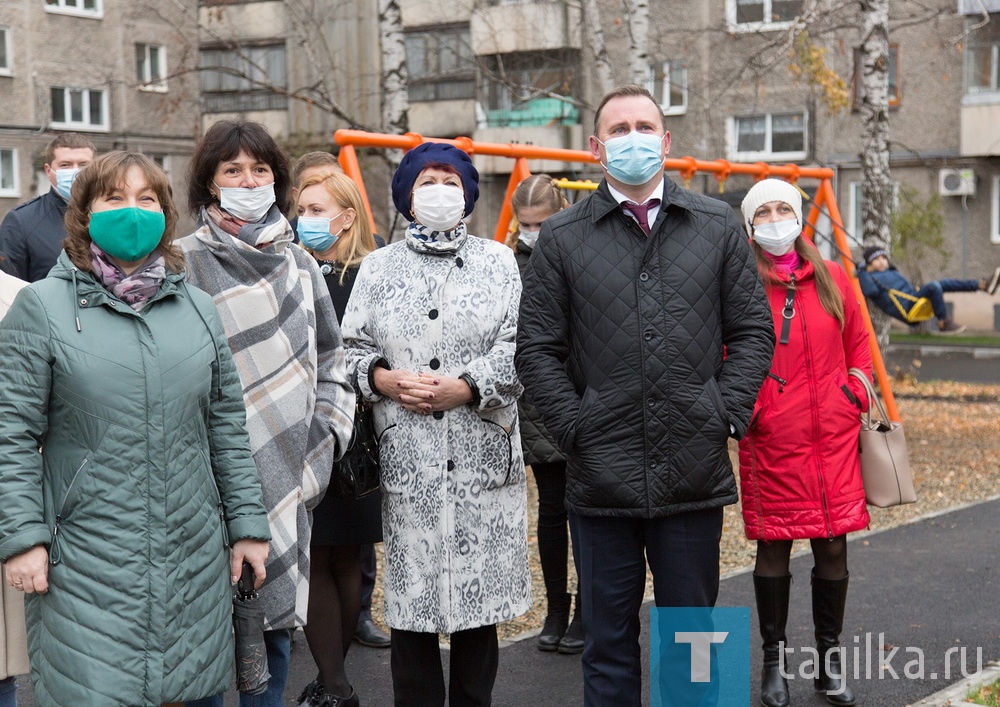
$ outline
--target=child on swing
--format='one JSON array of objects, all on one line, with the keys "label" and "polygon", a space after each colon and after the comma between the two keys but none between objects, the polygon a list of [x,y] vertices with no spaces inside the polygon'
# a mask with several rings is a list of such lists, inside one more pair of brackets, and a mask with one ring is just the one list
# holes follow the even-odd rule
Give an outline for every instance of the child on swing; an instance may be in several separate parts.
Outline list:
[{"label": "child on swing", "polygon": [[[983,291],[990,295],[995,294],[1000,286],[1000,267],[996,268],[989,279],[943,279],[930,281],[918,290],[890,263],[888,251],[875,245],[864,249],[864,263],[859,263],[858,272],[859,284],[864,295],[871,300],[885,313],[908,324],[912,324],[905,316],[917,299],[926,298],[930,301],[940,333],[957,334],[965,330],[967,326],[958,324],[948,316],[943,294],[947,292],[962,292]],[[896,291],[905,295],[894,299],[890,291]]]}]

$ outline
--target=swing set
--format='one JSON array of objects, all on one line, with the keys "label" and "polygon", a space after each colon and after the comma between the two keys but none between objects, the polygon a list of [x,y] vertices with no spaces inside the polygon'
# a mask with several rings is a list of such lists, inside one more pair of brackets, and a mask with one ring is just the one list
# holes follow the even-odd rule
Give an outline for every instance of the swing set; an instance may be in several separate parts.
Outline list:
[{"label": "swing set", "polygon": [[[793,164],[775,165],[764,163],[738,163],[725,160],[704,161],[689,157],[667,158],[664,162],[664,170],[679,173],[686,187],[697,173],[711,174],[718,181],[720,194],[731,175],[751,176],[756,181],[771,177],[782,178],[794,184],[800,179],[818,180],[819,184],[803,228],[803,235],[814,240],[816,225],[822,213],[828,216],[842,265],[850,276],[851,285],[858,300],[869,339],[875,373],[890,420],[898,422],[900,418],[883,358],[877,342],[866,300],[860,289],[832,183],[834,172],[829,168],[801,167]],[[449,144],[473,155],[508,158],[514,160],[504,200],[494,233],[494,239],[504,243],[512,218],[511,198],[517,185],[531,174],[528,165],[528,160],[549,160],[591,165],[598,163],[588,151],[559,148],[547,148],[533,145],[478,142],[466,136],[453,139],[428,138],[416,133],[400,135],[380,134],[357,130],[341,129],[334,132],[334,141],[341,147],[338,160],[345,171],[358,185],[368,217],[374,229],[374,219],[357,156],[357,148],[399,149],[407,151],[425,142],[436,142]],[[563,180],[565,188],[596,189],[596,183]]]}]

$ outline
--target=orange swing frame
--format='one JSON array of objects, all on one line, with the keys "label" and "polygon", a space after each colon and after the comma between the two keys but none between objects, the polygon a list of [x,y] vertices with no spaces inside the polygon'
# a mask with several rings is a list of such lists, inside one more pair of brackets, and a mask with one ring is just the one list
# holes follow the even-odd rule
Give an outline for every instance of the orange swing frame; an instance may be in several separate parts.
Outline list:
[{"label": "orange swing frame", "polygon": [[[687,184],[697,173],[710,173],[717,179],[721,193],[727,179],[734,174],[751,176],[757,181],[770,177],[784,178],[794,184],[801,178],[818,180],[819,184],[810,206],[803,232],[806,237],[814,238],[816,225],[821,214],[826,213],[831,223],[841,262],[850,277],[852,287],[860,304],[872,354],[875,374],[890,420],[899,422],[900,418],[883,358],[877,342],[866,300],[861,291],[852,260],[847,255],[850,249],[832,184],[833,169],[759,163],[737,163],[724,160],[705,161],[689,157],[665,159],[664,170],[678,172]],[[334,141],[340,146],[339,161],[344,170],[358,184],[368,217],[374,230],[374,219],[358,161],[356,148],[400,149],[407,151],[425,142],[438,142],[453,145],[471,155],[502,157],[514,160],[503,204],[494,233],[494,240],[504,242],[512,217],[511,198],[517,185],[531,173],[528,167],[528,160],[547,160],[592,164],[597,163],[589,151],[541,147],[532,145],[477,142],[465,136],[452,139],[428,138],[416,133],[400,135],[380,134],[342,128],[334,133]]]}]

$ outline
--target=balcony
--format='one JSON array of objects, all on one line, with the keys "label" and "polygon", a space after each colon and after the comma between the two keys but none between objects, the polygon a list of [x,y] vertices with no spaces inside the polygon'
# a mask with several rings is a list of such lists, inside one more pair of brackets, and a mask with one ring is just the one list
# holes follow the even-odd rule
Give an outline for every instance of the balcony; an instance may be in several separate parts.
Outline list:
[{"label": "balcony", "polygon": [[579,125],[579,111],[577,107],[566,101],[555,98],[536,98],[525,102],[514,108],[506,110],[486,110],[487,127],[512,127],[572,125]]},{"label": "balcony", "polygon": [[990,93],[988,94],[967,94],[963,99],[960,122],[960,153],[963,157],[1000,156],[1000,93]]},{"label": "balcony", "polygon": [[517,52],[540,51],[568,48],[581,49],[580,29],[582,24],[579,7],[559,2],[525,2],[518,4],[504,4],[479,8],[474,12],[470,23],[472,44],[477,55],[506,54]]}]

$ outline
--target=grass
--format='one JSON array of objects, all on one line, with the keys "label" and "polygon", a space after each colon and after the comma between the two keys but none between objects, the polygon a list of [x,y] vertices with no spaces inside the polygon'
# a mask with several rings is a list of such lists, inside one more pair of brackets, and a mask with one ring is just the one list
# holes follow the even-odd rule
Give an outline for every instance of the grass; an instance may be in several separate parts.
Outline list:
[{"label": "grass", "polygon": [[899,333],[890,333],[890,343],[900,345],[945,345],[968,346],[1000,346],[1000,334],[994,335],[985,334],[953,335],[944,336],[937,334],[921,334]]},{"label": "grass", "polygon": [[971,690],[968,696],[968,701],[974,704],[981,705],[988,707],[1000,707],[1000,678],[984,685],[980,685]]}]

